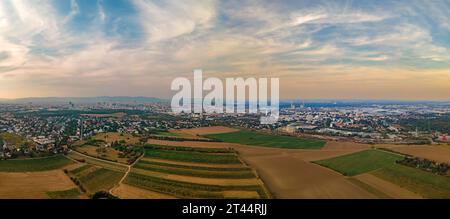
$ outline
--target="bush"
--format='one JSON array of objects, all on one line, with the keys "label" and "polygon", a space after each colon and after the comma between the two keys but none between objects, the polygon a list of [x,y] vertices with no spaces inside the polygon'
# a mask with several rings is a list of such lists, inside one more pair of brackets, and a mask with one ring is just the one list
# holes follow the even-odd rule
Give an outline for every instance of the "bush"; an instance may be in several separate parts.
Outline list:
[{"label": "bush", "polygon": [[397,163],[407,166],[420,169],[441,175],[447,175],[447,173],[450,169],[450,165],[446,163],[440,163],[433,161],[425,159],[414,157],[408,156],[410,157],[406,157],[402,160],[397,161]]},{"label": "bush", "polygon": [[91,199],[119,199],[119,198],[113,195],[108,192],[104,191],[98,191],[100,192],[96,192],[93,196],[92,194]]}]

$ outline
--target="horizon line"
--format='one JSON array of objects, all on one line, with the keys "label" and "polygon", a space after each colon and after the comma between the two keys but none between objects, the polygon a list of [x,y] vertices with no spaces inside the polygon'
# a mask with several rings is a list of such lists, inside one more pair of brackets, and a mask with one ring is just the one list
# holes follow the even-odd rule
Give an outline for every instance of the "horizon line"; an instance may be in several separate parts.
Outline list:
[{"label": "horizon line", "polygon": [[[302,98],[280,98],[280,102],[283,101],[297,101],[301,100],[306,101],[363,101],[361,102],[368,101],[373,101],[402,102],[450,102],[450,98],[446,100],[442,99],[401,99],[395,98],[391,99],[387,98]],[[171,98],[160,97],[150,96],[115,96],[117,95],[109,96],[102,95],[98,96],[44,96],[38,97],[34,96],[13,98],[6,98],[0,97],[0,102],[5,101],[12,101],[24,99],[43,99],[56,98],[60,99],[67,98],[153,98],[163,100],[170,100]]]}]

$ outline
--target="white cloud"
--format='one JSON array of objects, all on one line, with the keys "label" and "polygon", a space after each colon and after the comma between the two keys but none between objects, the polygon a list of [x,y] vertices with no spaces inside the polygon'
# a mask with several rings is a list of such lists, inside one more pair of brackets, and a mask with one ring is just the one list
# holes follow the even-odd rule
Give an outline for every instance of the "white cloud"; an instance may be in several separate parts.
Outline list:
[{"label": "white cloud", "polygon": [[79,8],[78,4],[76,0],[71,0],[70,3],[70,13],[64,18],[63,23],[67,23],[69,21],[74,17],[79,14]]},{"label": "white cloud", "polygon": [[[402,66],[401,59],[410,59],[419,62],[450,62],[450,51],[444,45],[436,43],[430,29],[420,23],[404,19],[389,10],[344,8],[339,5],[324,4],[319,7],[275,7],[281,2],[272,2],[267,5],[260,1],[243,2],[239,1],[166,1],[132,0],[133,5],[137,10],[137,21],[143,29],[136,30],[143,35],[143,40],[129,41],[116,36],[109,36],[103,32],[106,19],[112,18],[104,8],[102,0],[96,2],[95,21],[87,29],[92,30],[84,32],[73,29],[69,24],[71,19],[82,14],[76,0],[71,0],[71,11],[60,15],[48,1],[0,1],[0,74],[0,78],[14,78],[16,84],[27,83],[31,88],[47,86],[47,91],[69,90],[78,94],[92,93],[105,95],[135,92],[139,95],[153,95],[147,90],[169,92],[163,81],[169,83],[173,76],[190,75],[193,68],[202,68],[216,76],[233,75],[245,76],[249,75],[268,74],[285,77],[301,76],[308,82],[319,84],[322,80],[377,81],[383,81],[389,70],[379,70],[386,67],[382,63],[398,61],[395,65],[412,69],[416,66]],[[444,14],[439,14],[437,20],[446,21]],[[403,80],[409,75],[403,72],[399,77]],[[395,75],[388,78],[399,82]],[[114,22],[127,18],[118,17]],[[375,66],[365,66],[367,62]],[[344,59],[351,61],[345,64]],[[133,91],[126,89],[132,87]]]},{"label": "white cloud", "polygon": [[142,25],[149,35],[149,42],[155,42],[174,38],[182,35],[191,33],[196,29],[208,27],[210,22],[216,17],[215,1],[211,0],[201,1],[182,1],[170,0],[158,3],[148,0],[134,0],[133,2],[140,12]]},{"label": "white cloud", "polygon": [[102,22],[104,22],[106,18],[106,14],[103,7],[103,0],[99,0],[97,1],[98,13],[99,17]]}]

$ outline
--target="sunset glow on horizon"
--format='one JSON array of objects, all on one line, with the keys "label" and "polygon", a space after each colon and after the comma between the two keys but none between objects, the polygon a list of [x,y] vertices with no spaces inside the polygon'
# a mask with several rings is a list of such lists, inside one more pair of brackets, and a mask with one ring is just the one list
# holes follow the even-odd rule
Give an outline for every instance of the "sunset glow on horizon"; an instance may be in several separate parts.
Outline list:
[{"label": "sunset glow on horizon", "polygon": [[55,96],[148,96],[168,98],[174,93],[170,90],[170,82],[177,77],[191,77],[193,69],[202,69],[206,77],[280,77],[280,94],[282,99],[387,99],[410,100],[450,100],[450,1],[352,1],[348,0],[336,1],[289,0],[281,1],[205,1],[93,0],[2,0],[0,4],[0,98],[11,98]]}]

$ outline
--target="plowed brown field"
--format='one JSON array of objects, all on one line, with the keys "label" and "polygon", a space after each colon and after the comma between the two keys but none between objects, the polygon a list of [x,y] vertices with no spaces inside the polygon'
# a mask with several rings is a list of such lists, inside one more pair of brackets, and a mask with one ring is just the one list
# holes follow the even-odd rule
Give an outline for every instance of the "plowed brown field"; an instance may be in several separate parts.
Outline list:
[{"label": "plowed brown field", "polygon": [[450,163],[450,148],[446,147],[447,146],[431,145],[377,145],[378,147],[391,149],[391,150],[410,155],[435,161],[442,162]]},{"label": "plowed brown field", "polygon": [[189,129],[171,130],[171,132],[178,133],[182,133],[190,135],[194,135],[194,136],[198,135],[215,134],[224,133],[235,132],[239,130],[222,126],[212,126],[210,127],[204,127]]},{"label": "plowed brown field", "polygon": [[121,198],[122,199],[175,199],[175,197],[169,195],[151,191],[142,189],[125,184],[121,184],[119,187],[115,188],[112,192],[112,194]]},{"label": "plowed brown field", "polygon": [[317,150],[286,149],[251,146],[219,142],[171,141],[156,141],[150,141],[154,144],[193,147],[214,147],[233,148],[239,152],[239,156],[254,169],[256,169],[259,175],[271,192],[273,192],[276,198],[375,198],[377,197],[352,183],[340,174],[328,169],[308,162],[309,161],[320,160],[352,153],[370,148],[370,146],[351,142],[329,142],[323,149]]},{"label": "plowed brown field", "polygon": [[356,176],[355,177],[355,178],[386,194],[387,195],[392,198],[405,199],[420,199],[423,198],[419,195],[403,188],[399,186],[388,181],[384,180],[370,174],[370,173],[367,173]]}]

